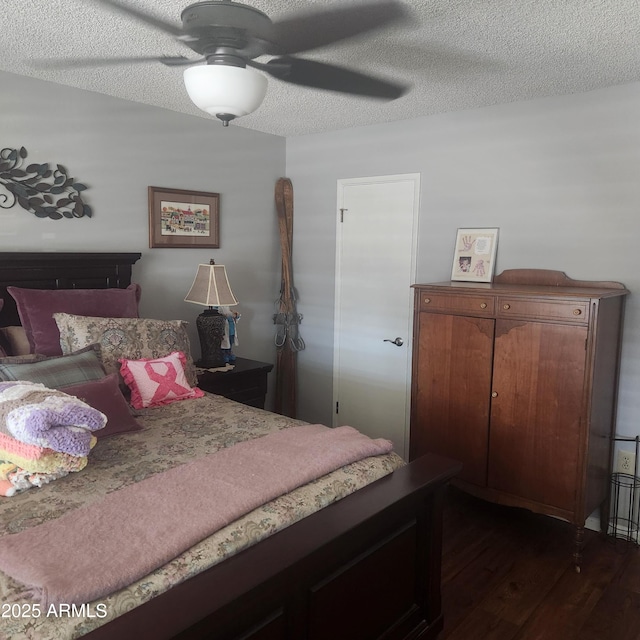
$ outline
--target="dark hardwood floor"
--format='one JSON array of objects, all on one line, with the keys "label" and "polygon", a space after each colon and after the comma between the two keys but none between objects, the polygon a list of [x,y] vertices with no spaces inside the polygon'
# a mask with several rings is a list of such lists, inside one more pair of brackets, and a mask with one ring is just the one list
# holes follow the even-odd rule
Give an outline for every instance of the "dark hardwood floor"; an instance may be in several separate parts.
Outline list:
[{"label": "dark hardwood floor", "polygon": [[604,537],[593,531],[586,531],[584,557],[581,573],[576,572],[571,561],[573,546],[573,527],[567,523],[523,510],[494,505],[474,498],[450,487],[446,499],[444,527],[443,574],[443,606],[446,627],[437,640],[640,640],[640,549],[623,541]]}]

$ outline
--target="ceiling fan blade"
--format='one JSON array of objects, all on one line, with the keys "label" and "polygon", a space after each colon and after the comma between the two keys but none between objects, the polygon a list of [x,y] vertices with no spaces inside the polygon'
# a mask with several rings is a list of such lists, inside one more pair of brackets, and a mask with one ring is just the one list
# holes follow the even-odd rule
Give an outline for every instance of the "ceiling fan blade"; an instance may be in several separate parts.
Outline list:
[{"label": "ceiling fan blade", "polygon": [[408,91],[409,86],[380,79],[341,67],[320,62],[288,57],[273,59],[264,64],[253,61],[247,61],[247,65],[257,68],[280,80],[298,85],[351,94],[390,100],[396,99]]},{"label": "ceiling fan blade", "polygon": [[94,3],[105,5],[134,17],[143,22],[155,28],[177,37],[185,36],[181,27],[163,20],[133,7],[127,4],[114,0],[93,0]]},{"label": "ceiling fan blade", "polygon": [[402,3],[395,0],[383,0],[375,2],[363,3],[350,6],[336,5],[328,9],[293,15],[294,16],[273,23],[272,40],[276,49],[269,52],[275,55],[292,54],[311,50],[375,30],[410,17],[410,13]]},{"label": "ceiling fan blade", "polygon": [[52,59],[36,61],[32,64],[40,68],[56,69],[94,67],[101,67],[125,64],[130,64],[152,62],[159,62],[167,66],[185,66],[199,63],[204,61],[204,59],[190,59],[183,56],[156,56],[152,57],[139,57],[135,58],[127,57],[101,58]]},{"label": "ceiling fan blade", "polygon": [[[467,51],[455,47],[455,45],[430,42],[413,42],[406,39],[390,39],[388,49],[384,51],[384,61],[387,66],[418,74],[428,74],[430,81],[439,80],[446,82],[452,82],[453,78],[481,72],[498,72],[507,70],[506,63],[476,51]],[[350,64],[357,66],[372,63],[371,52],[365,47],[351,51],[349,56]]]}]

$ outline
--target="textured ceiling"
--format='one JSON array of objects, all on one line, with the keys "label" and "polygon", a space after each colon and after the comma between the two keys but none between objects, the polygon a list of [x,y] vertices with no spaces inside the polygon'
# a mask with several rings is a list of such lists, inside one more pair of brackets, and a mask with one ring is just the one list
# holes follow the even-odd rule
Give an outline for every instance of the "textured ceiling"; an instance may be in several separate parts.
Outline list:
[{"label": "textured ceiling", "polygon": [[[372,35],[300,55],[413,84],[410,93],[390,103],[293,86],[270,78],[267,97],[258,111],[231,124],[283,136],[290,136],[412,118],[436,113],[569,93],[640,80],[640,0],[404,0],[414,16],[411,23],[382,30]],[[153,63],[87,69],[45,70],[34,67],[34,60],[63,57],[184,55],[195,57],[192,51],[166,34],[102,6],[94,0],[1,0],[0,25],[0,69],[208,118],[191,103],[183,87],[182,70]],[[333,4],[325,0],[250,0],[246,2],[268,14],[274,20],[290,14]],[[130,4],[180,26],[180,12],[190,0],[125,0]],[[212,118],[212,126],[222,126]]]}]

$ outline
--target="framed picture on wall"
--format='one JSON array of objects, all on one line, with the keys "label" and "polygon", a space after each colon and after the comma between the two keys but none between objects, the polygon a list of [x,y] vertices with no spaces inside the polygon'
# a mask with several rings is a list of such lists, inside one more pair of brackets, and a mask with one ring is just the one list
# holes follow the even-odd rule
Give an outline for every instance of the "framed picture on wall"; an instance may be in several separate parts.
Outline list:
[{"label": "framed picture on wall", "polygon": [[494,274],[499,228],[462,228],[457,230],[456,240],[452,270],[451,280],[477,282],[491,282]]},{"label": "framed picture on wall", "polygon": [[220,248],[219,228],[219,194],[215,193],[163,188],[150,186],[148,190],[149,208],[149,247],[154,248]]}]

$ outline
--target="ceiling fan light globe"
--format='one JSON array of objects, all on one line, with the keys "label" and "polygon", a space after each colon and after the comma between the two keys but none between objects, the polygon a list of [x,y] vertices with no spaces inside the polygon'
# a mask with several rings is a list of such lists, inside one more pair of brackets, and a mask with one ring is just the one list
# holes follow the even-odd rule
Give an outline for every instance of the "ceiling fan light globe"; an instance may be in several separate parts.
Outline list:
[{"label": "ceiling fan light globe", "polygon": [[215,64],[189,67],[184,72],[184,80],[187,93],[194,104],[200,109],[214,116],[221,114],[228,114],[239,117],[252,113],[260,106],[266,94],[268,82],[266,77],[253,69]]}]

